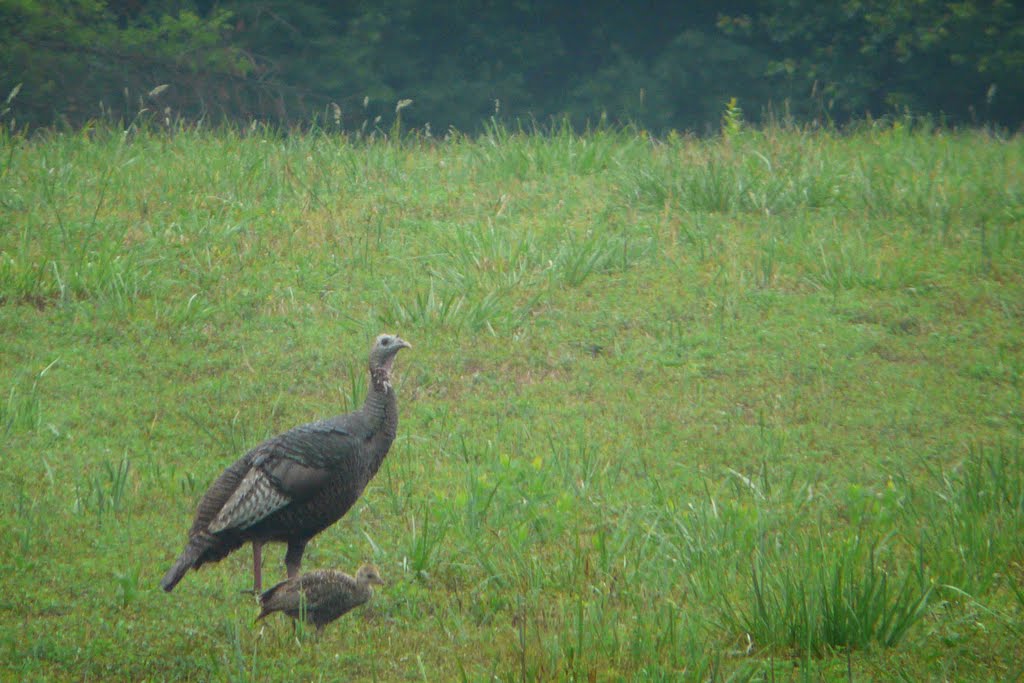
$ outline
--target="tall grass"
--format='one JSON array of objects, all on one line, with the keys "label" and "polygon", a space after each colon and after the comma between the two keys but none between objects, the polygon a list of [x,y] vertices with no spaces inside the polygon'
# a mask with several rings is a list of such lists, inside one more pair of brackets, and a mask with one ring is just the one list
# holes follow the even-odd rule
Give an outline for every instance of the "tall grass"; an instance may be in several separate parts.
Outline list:
[{"label": "tall grass", "polygon": [[[1018,138],[881,123],[846,132],[747,127],[734,105],[718,138],[653,137],[636,130],[509,129],[495,123],[479,139],[392,131],[286,134],[260,127],[221,130],[94,127],[77,133],[1,134],[0,261],[0,433],[4,438],[0,562],[10,570],[0,608],[12,628],[0,629],[0,677],[25,679],[319,679],[340,671],[350,680],[534,680],[1009,679],[1020,670],[1022,597],[1021,317],[1024,148]],[[399,332],[415,346],[395,364],[402,422],[392,452],[356,507],[309,545],[306,567],[354,566],[373,558],[389,581],[368,606],[310,638],[283,619],[252,625],[247,549],[187,577],[170,597],[156,583],[182,544],[197,500],[221,469],[264,438],[303,422],[354,409],[366,398],[366,346],[382,329]],[[265,550],[266,581],[282,576],[282,548]]]},{"label": "tall grass", "polygon": [[927,553],[926,558],[949,591],[946,597],[956,600],[962,597],[978,598],[999,590],[1000,584],[1017,585],[1019,558],[1024,545],[1024,450],[1018,437],[1012,443],[1001,443],[991,447],[974,445],[960,466],[954,470],[937,472],[932,501],[926,498],[919,505],[929,512],[929,524],[920,526],[921,541]]},{"label": "tall grass", "polygon": [[774,553],[754,555],[750,572],[750,594],[742,608],[726,608],[725,622],[750,635],[756,645],[808,652],[819,657],[834,648],[892,647],[900,643],[911,628],[926,616],[933,588],[925,578],[911,572],[892,573],[880,565],[877,556],[878,542],[867,543],[857,536],[837,548],[827,547],[818,550],[798,549],[791,560]]}]

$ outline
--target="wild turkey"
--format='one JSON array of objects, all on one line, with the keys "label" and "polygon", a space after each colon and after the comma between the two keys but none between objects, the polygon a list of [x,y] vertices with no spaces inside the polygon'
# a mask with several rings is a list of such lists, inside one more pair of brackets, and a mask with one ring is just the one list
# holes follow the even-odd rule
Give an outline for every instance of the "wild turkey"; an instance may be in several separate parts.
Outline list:
[{"label": "wild turkey", "polygon": [[397,400],[389,378],[397,351],[412,346],[397,336],[383,334],[377,337],[369,354],[370,388],[361,410],[293,428],[256,446],[223,472],[200,500],[184,551],[162,579],[161,587],[170,592],[190,568],[197,569],[206,563],[219,561],[248,541],[253,544],[254,592],[261,592],[261,548],[265,542],[286,542],[285,563],[289,579],[298,576],[305,547],[311,538],[341,518],[357,500],[382,463],[396,435],[398,419]]},{"label": "wild turkey", "polygon": [[365,564],[359,568],[355,578],[341,571],[331,570],[314,571],[278,584],[261,595],[260,600],[262,609],[256,620],[257,622],[273,612],[283,612],[293,619],[302,618],[320,630],[327,624],[337,619],[352,609],[368,601],[372,595],[372,586],[385,584],[373,564]]}]

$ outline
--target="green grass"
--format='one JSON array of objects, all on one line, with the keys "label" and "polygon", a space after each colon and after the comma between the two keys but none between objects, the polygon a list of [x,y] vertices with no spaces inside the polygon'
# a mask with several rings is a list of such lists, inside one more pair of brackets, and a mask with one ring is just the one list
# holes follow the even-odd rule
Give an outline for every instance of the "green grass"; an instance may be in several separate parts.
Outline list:
[{"label": "green grass", "polygon": [[[0,629],[0,679],[459,680],[1010,680],[1024,672],[1024,146],[1021,139],[882,123],[849,133],[749,128],[734,120],[718,139],[652,138],[640,131],[524,132],[493,126],[482,137],[280,135],[265,130],[148,132],[97,127],[75,134],[0,137],[0,433],[3,437]],[[248,549],[187,578],[168,596],[156,584],[181,549],[196,501],[214,476],[250,446],[295,424],[352,409],[366,396],[365,355],[375,333],[398,332],[415,346],[396,363],[402,421],[392,453],[358,505],[309,546],[306,567],[354,569],[372,559],[388,582],[370,604],[316,635],[278,618],[254,624]],[[266,551],[267,581],[283,575],[281,547]]]}]

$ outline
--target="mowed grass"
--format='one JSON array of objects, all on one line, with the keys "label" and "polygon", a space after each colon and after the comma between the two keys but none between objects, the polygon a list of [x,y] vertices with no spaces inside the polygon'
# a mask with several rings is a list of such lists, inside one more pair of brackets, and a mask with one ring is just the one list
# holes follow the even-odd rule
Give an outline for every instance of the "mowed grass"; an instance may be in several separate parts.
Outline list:
[{"label": "mowed grass", "polygon": [[[881,123],[848,133],[744,129],[735,122],[716,140],[614,131],[522,133],[495,126],[483,137],[353,139],[336,135],[94,129],[29,138],[2,133],[0,176],[0,566],[0,679],[92,680],[1011,680],[1024,673],[1024,141]],[[249,548],[188,577],[168,596],[156,584],[182,547],[197,499],[220,470],[260,440],[297,424],[353,409],[365,396],[367,350],[381,330],[400,334],[415,346],[397,360],[400,433],[379,474],[349,516],[311,542],[304,567],[354,569],[372,559],[388,582],[369,604],[316,635],[277,618],[254,624]],[[283,548],[266,551],[265,582],[283,577]]]}]

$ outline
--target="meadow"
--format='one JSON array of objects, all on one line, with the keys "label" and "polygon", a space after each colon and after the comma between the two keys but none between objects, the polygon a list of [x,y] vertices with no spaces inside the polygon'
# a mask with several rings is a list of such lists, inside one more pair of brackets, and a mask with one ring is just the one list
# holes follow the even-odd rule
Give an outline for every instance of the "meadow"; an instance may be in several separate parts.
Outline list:
[{"label": "meadow", "polygon": [[[775,127],[754,130],[729,116],[718,137],[654,136],[636,130],[524,131],[494,125],[483,135],[284,133],[268,130],[93,126],[81,131],[32,135],[0,132],[0,568],[0,680],[499,680],[1011,680],[1024,674],[1024,141],[982,130],[943,131],[912,120],[868,123],[846,132]],[[401,417],[397,440],[377,477],[349,515],[311,542],[303,567],[353,570],[372,559],[387,582],[370,603],[317,635],[280,617],[254,624],[249,547],[161,592],[157,582],[180,551],[199,495],[223,468],[261,440],[295,425],[355,408],[365,395],[368,345],[383,330],[411,341],[394,367]],[[283,547],[265,549],[265,583],[283,578]]]}]

